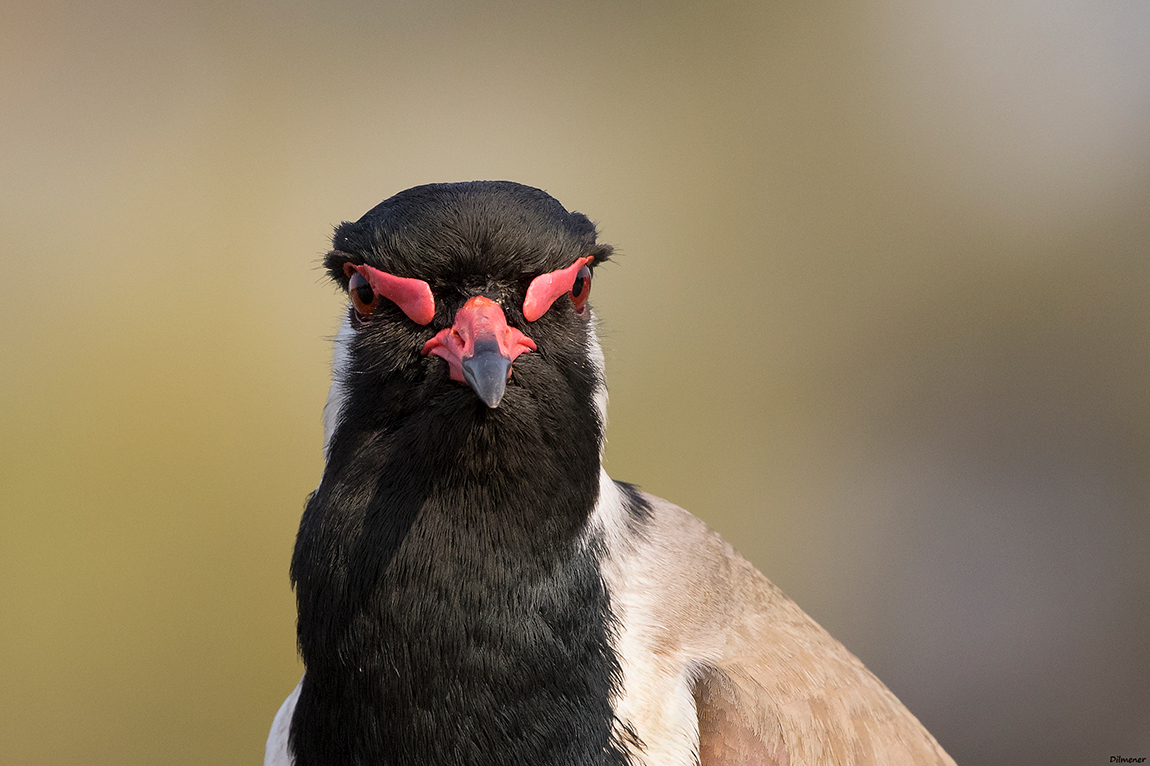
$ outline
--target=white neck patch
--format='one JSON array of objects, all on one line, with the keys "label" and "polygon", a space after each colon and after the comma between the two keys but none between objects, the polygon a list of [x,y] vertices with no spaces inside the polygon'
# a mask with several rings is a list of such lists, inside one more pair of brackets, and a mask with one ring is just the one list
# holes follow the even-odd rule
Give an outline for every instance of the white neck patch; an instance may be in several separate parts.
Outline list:
[{"label": "white neck patch", "polygon": [[323,409],[324,443],[323,447],[325,460],[329,457],[330,445],[347,400],[347,378],[350,366],[350,348],[355,332],[351,325],[350,315],[346,315],[333,342],[332,380],[328,396]]}]

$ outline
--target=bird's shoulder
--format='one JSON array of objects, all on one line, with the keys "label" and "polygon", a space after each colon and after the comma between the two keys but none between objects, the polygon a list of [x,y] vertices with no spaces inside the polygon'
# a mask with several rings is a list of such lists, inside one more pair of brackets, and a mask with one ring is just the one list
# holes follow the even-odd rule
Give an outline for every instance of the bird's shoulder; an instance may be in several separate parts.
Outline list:
[{"label": "bird's shoulder", "polygon": [[[741,763],[838,764],[953,764],[942,748],[900,701],[848,650],[702,520],[674,504],[648,493],[639,493],[646,515],[612,546],[603,569],[620,629],[618,644],[624,679],[620,713],[660,757],[648,762],[677,763],[686,745],[694,744],[704,766]],[[697,723],[694,743],[676,732],[678,718]]]}]

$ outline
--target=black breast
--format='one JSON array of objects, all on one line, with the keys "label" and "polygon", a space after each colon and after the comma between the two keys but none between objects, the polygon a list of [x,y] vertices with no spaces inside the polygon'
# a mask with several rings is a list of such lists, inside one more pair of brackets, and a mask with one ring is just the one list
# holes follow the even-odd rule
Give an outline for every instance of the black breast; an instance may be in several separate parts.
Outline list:
[{"label": "black breast", "polygon": [[[393,431],[340,429],[321,486],[307,504],[292,566],[299,604],[298,636],[307,673],[292,722],[291,741],[298,766],[361,764],[626,764],[623,746],[614,740],[611,699],[620,671],[611,647],[611,613],[595,547],[582,539],[598,490],[598,423],[557,434],[546,428],[528,428],[508,413],[523,411],[527,403],[489,411],[469,390],[458,387],[463,417],[423,411]],[[587,433],[589,444],[569,444],[572,434]]]}]

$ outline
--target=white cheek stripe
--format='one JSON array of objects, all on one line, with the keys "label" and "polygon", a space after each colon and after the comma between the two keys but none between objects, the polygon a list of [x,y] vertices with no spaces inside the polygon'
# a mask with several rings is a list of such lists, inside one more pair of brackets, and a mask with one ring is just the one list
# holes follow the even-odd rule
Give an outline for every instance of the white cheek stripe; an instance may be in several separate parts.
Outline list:
[{"label": "white cheek stripe", "polygon": [[329,455],[330,445],[348,396],[347,387],[347,378],[350,368],[350,346],[355,332],[351,325],[350,316],[345,316],[333,343],[332,381],[323,410],[324,442],[323,446],[325,461]]},{"label": "white cheek stripe", "polygon": [[597,381],[593,396],[595,405],[599,415],[602,432],[600,443],[600,453],[601,459],[605,446],[606,438],[608,395],[605,372],[605,356],[596,334],[597,320],[592,311],[591,321],[589,325],[589,355],[592,366],[596,373]]}]

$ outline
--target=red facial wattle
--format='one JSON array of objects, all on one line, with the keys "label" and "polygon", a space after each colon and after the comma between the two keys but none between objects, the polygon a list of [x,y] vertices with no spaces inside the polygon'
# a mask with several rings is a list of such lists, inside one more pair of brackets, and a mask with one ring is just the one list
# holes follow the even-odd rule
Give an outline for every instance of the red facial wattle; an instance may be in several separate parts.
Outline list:
[{"label": "red facial wattle", "polygon": [[[364,264],[344,263],[344,273],[350,280],[357,273],[367,281],[375,295],[384,297],[396,304],[414,323],[427,326],[434,318],[435,310],[434,298],[427,282],[417,279],[396,276]],[[378,306],[377,302],[368,303],[359,299],[354,293],[352,299],[357,312],[364,316],[369,315]]]},{"label": "red facial wattle", "polygon": [[[425,343],[420,354],[439,356],[447,361],[450,379],[468,384],[488,407],[496,409],[503,397],[514,360],[523,353],[537,350],[536,343],[522,332],[509,326],[502,308],[498,303],[484,296],[473,296],[459,309],[450,328],[443,329]],[[345,264],[345,273],[350,277],[349,289],[356,312],[368,314],[374,311],[380,295],[392,300],[414,321],[420,324],[428,324],[434,318],[434,302],[427,282],[397,277],[365,265]],[[565,268],[537,276],[528,287],[523,306],[525,320],[532,322],[543,316],[563,294],[570,295],[576,314],[583,314],[590,291],[592,256],[584,256]]]},{"label": "red facial wattle", "polygon": [[440,331],[424,345],[421,353],[439,356],[448,362],[450,378],[468,384],[490,408],[497,407],[504,393],[512,362],[523,353],[536,350],[536,343],[520,331],[507,325],[505,314],[499,304],[483,296],[477,296],[469,299],[457,313],[452,327]]},{"label": "red facial wattle", "polygon": [[557,298],[567,293],[571,293],[577,279],[581,274],[584,278],[579,296],[572,295],[577,311],[582,312],[590,286],[590,272],[588,265],[595,257],[586,256],[578,259],[569,267],[537,276],[529,285],[523,307],[524,318],[530,322],[534,322],[545,314]]}]

